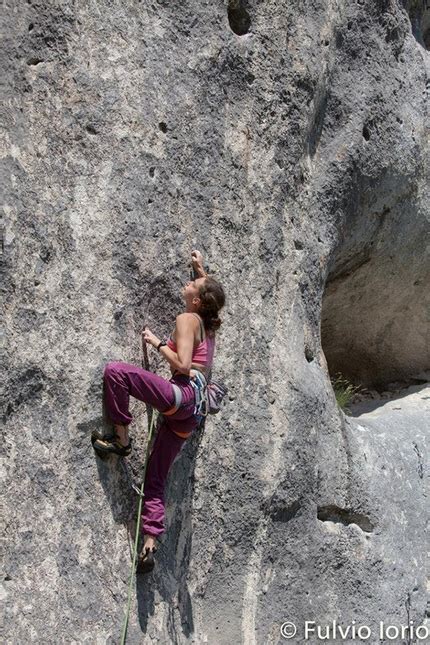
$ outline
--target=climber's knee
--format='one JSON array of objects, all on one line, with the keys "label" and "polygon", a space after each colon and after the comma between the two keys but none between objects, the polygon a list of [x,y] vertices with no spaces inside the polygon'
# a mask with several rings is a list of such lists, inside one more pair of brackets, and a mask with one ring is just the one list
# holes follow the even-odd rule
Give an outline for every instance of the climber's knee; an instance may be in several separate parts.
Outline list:
[{"label": "climber's knee", "polygon": [[104,370],[104,378],[107,379],[111,378],[113,375],[117,373],[117,363],[115,362],[108,362],[105,367]]}]

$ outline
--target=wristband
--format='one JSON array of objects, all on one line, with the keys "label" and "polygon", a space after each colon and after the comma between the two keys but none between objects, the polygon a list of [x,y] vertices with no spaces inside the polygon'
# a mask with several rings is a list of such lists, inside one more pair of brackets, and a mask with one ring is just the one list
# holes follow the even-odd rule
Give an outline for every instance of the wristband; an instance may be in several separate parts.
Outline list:
[{"label": "wristband", "polygon": [[167,344],[166,342],[162,341],[158,344],[157,349],[157,351],[159,351],[161,347],[162,346],[166,346]]}]

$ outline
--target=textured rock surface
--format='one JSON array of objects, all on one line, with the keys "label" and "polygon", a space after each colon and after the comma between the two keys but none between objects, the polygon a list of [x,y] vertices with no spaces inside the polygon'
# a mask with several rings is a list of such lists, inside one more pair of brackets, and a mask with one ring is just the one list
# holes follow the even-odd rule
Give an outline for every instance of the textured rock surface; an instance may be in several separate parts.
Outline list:
[{"label": "textured rock surface", "polygon": [[[102,373],[106,360],[140,361],[140,332],[145,321],[158,334],[167,334],[181,305],[179,293],[191,248],[201,248],[229,293],[216,367],[230,384],[235,400],[186,446],[172,471],[168,491],[168,526],[153,578],[138,581],[128,642],[279,643],[281,622],[290,619],[300,625],[304,621],[370,624],[375,644],[377,621],[420,624],[425,618],[424,564],[426,455],[424,426],[417,411],[414,429],[390,416],[376,424],[342,416],[336,406],[326,362],[363,382],[383,381],[426,369],[425,280],[429,270],[424,244],[428,215],[428,145],[427,141],[428,19],[421,3],[377,0],[244,3],[184,2],[32,2],[5,4],[6,95],[3,154],[6,183],[5,273],[6,365],[6,536],[5,581],[7,642],[118,642],[125,602],[135,501],[126,473],[117,461],[96,462],[89,444],[90,431],[103,428]],[[137,480],[144,453],[144,406],[135,403],[135,435],[141,448],[130,462],[129,474]],[[152,353],[152,368],[168,373]]]}]

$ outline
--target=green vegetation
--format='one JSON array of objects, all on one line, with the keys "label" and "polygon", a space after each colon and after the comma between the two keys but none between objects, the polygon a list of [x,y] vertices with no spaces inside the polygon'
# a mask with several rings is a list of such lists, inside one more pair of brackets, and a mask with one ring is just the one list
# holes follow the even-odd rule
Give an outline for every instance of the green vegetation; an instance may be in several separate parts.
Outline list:
[{"label": "green vegetation", "polygon": [[358,391],[362,389],[361,386],[355,386],[352,384],[339,372],[333,377],[331,377],[331,380],[337,403],[344,413],[349,414],[350,410],[347,406],[351,401],[353,397]]}]

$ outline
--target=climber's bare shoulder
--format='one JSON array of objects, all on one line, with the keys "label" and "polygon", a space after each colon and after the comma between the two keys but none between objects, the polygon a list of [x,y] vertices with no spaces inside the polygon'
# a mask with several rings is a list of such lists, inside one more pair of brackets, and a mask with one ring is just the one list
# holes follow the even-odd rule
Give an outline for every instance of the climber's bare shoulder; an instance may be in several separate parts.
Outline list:
[{"label": "climber's bare shoulder", "polygon": [[176,343],[176,338],[178,337],[178,333],[182,335],[191,333],[190,331],[194,333],[195,338],[200,327],[199,322],[196,316],[191,313],[183,312],[176,317],[175,327],[173,331],[172,338]]}]

